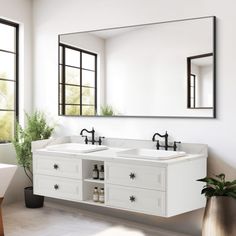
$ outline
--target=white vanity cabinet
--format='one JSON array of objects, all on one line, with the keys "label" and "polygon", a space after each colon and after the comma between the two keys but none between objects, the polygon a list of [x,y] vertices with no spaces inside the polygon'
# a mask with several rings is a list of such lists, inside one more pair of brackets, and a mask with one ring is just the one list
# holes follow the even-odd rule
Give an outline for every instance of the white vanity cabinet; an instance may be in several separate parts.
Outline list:
[{"label": "white vanity cabinet", "polygon": [[77,159],[65,157],[61,157],[60,155],[56,156],[44,155],[34,155],[33,160],[34,184],[34,192],[37,194],[50,197],[58,198],[66,200],[72,200],[76,201],[78,200],[82,200],[82,160],[77,158]]},{"label": "white vanity cabinet", "polygon": [[194,158],[187,161],[181,161],[170,164],[152,163],[140,164],[108,162],[105,163],[106,191],[106,205],[114,207],[119,207],[149,214],[167,217],[176,215],[199,208],[204,207],[205,203],[205,198],[200,194],[203,185],[196,180],[206,175],[206,158]]},{"label": "white vanity cabinet", "polygon": [[[85,154],[63,154],[41,150],[33,152],[34,190],[35,194],[37,194],[49,197],[91,204],[141,213],[165,217],[169,217],[204,207],[205,203],[205,198],[201,195],[202,183],[195,181],[198,179],[206,176],[206,155],[195,154],[164,161],[148,160],[141,160],[125,158],[120,158],[115,155],[115,150],[111,148],[108,150]],[[104,165],[105,169],[105,180],[93,180],[92,177],[93,164]],[[94,187],[105,188],[105,203],[93,203],[92,196]]]}]

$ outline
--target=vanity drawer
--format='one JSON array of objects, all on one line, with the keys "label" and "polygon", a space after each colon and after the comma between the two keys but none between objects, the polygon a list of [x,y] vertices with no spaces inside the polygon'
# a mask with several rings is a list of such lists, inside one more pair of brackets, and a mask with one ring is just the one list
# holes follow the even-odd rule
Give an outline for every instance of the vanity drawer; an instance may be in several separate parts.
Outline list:
[{"label": "vanity drawer", "polygon": [[165,190],[165,168],[149,166],[133,165],[124,164],[120,163],[106,162],[105,165],[105,179],[107,183],[114,184],[144,188],[158,190]]},{"label": "vanity drawer", "polygon": [[81,159],[71,158],[58,157],[50,156],[49,156],[38,155],[34,156],[34,173],[39,174],[56,176],[61,177],[67,177],[71,178],[82,179],[82,163]]},{"label": "vanity drawer", "polygon": [[79,180],[72,180],[61,178],[48,176],[40,175],[35,175],[34,178],[34,193],[37,194],[50,197],[62,199],[67,200],[72,200],[77,201],[82,200],[82,182]]},{"label": "vanity drawer", "polygon": [[106,195],[106,205],[113,207],[115,207],[132,210],[149,214],[155,214],[153,215],[164,216],[165,214],[165,192],[158,191],[154,190],[149,190],[134,188],[125,187],[107,184],[105,191]]}]

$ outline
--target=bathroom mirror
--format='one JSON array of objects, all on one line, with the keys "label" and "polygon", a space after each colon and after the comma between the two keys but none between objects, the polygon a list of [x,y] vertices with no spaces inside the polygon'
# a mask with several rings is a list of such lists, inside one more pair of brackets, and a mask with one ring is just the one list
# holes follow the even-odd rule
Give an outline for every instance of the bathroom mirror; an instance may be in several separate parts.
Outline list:
[{"label": "bathroom mirror", "polygon": [[215,67],[216,62],[215,53],[215,17],[202,17],[200,18],[188,19],[116,28],[64,34],[59,35],[59,115],[72,116],[148,117],[171,117],[216,118],[215,96],[215,86],[216,82]]}]

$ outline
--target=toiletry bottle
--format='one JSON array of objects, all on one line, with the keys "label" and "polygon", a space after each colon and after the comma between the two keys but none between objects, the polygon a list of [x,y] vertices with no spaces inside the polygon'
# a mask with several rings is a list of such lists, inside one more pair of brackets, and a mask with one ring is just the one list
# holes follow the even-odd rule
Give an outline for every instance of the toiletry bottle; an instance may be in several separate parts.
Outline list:
[{"label": "toiletry bottle", "polygon": [[104,180],[104,165],[101,165],[100,167],[99,174],[99,178],[100,180]]},{"label": "toiletry bottle", "polygon": [[98,202],[99,201],[99,197],[98,188],[96,187],[94,187],[93,196],[93,200],[94,202]]},{"label": "toiletry bottle", "polygon": [[101,188],[99,194],[99,201],[100,203],[104,203],[104,188]]},{"label": "toiletry bottle", "polygon": [[92,174],[92,178],[95,179],[99,179],[99,171],[97,165],[94,165],[93,171]]}]

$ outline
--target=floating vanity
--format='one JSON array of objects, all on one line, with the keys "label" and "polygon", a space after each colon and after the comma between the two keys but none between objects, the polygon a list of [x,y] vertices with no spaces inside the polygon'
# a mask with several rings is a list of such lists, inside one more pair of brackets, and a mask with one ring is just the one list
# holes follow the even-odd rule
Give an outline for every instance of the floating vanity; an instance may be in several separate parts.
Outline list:
[{"label": "floating vanity", "polygon": [[[108,139],[105,140],[104,146],[88,145],[76,143],[74,139],[70,137],[63,139],[51,141],[37,142],[33,147],[34,192],[39,195],[66,200],[112,208],[165,217],[169,217],[204,207],[205,203],[205,198],[200,194],[203,184],[195,180],[206,176],[207,146],[198,144],[182,144],[180,151],[175,152],[171,151],[155,150],[155,145],[152,141],[132,140]],[[105,192],[105,203],[96,203],[92,201],[94,187],[104,188]],[[92,179],[92,171],[95,164],[99,166],[104,165],[105,180]]]}]

